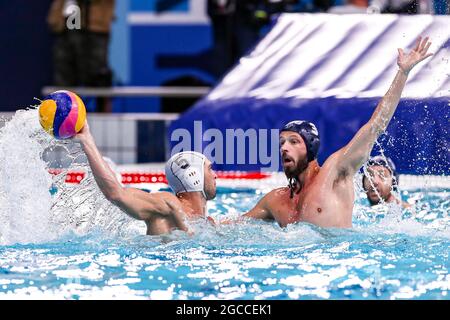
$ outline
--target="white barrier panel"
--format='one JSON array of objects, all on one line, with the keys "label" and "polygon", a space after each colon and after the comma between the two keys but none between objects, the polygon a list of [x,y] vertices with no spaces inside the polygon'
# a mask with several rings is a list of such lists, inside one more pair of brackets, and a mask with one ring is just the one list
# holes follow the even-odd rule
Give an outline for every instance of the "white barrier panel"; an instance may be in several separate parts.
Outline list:
[{"label": "white barrier panel", "polygon": [[413,49],[418,36],[429,36],[432,40],[430,51],[435,54],[412,70],[403,94],[402,98],[437,98],[450,96],[450,83],[447,72],[441,72],[449,68],[448,59],[450,52],[450,16],[375,14],[351,14],[345,15],[323,14],[282,14],[273,28],[250,54],[240,59],[240,63],[224,77],[222,81],[208,96],[207,100],[220,100],[246,98],[267,99],[301,99],[324,98],[334,96],[338,98],[369,97],[382,97],[387,90],[396,72],[397,48]]}]

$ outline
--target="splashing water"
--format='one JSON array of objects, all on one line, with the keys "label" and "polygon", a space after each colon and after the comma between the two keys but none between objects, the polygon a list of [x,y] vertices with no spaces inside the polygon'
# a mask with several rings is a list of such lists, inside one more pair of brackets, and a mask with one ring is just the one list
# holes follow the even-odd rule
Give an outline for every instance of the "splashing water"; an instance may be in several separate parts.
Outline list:
[{"label": "splashing water", "polygon": [[[106,232],[92,230],[87,236],[67,235],[56,242],[7,246],[0,246],[0,298],[117,299],[360,299],[447,299],[450,286],[448,247],[450,243],[448,212],[448,190],[418,190],[409,192],[411,197],[425,196],[419,201],[417,216],[400,217],[388,207],[381,208],[367,207],[360,197],[357,201],[357,213],[352,230],[324,229],[303,223],[293,224],[282,230],[275,222],[251,221],[236,225],[212,225],[200,220],[191,224],[195,232],[192,237],[180,231],[164,236],[113,236]],[[217,199],[213,200],[208,213],[215,218],[229,214],[225,208],[232,205],[238,212],[244,212],[252,207],[261,196],[259,190],[233,190],[219,188]],[[434,222],[441,222],[442,226],[437,228]],[[430,207],[420,208],[430,202]]]},{"label": "splashing water", "polygon": [[[125,234],[129,231],[142,233],[143,227],[142,223],[134,221],[109,203],[103,196],[92,177],[89,167],[83,159],[84,155],[79,146],[70,141],[59,141],[54,139],[43,130],[38,121],[38,110],[33,108],[28,110],[20,110],[15,115],[0,131],[0,209],[0,244],[37,242],[48,241],[60,237],[64,234],[72,232],[79,235],[85,234],[95,229],[104,229],[113,234]],[[48,172],[48,164],[43,158],[44,152],[55,148],[63,148],[66,152],[68,167],[85,171],[88,175],[79,186],[74,187],[64,183],[67,171],[65,170],[53,177]],[[53,195],[49,192],[50,188],[58,191]]]},{"label": "splashing water", "polygon": [[2,128],[0,134],[0,242],[5,243],[41,241],[53,239],[57,235],[50,220],[51,196],[48,190],[52,183],[50,175],[46,174],[46,163],[41,159],[42,145],[50,144],[50,138],[43,134],[38,122],[37,110],[21,110],[16,113],[15,117]]},{"label": "splashing water", "polygon": [[[146,225],[130,218],[109,203],[98,189],[79,146],[72,143],[54,140],[39,127],[36,109],[18,112],[0,131],[0,283],[0,297],[91,299],[107,298],[194,299],[380,299],[448,299],[450,284],[448,256],[450,243],[449,190],[410,190],[405,196],[416,201],[414,212],[403,211],[398,207],[385,204],[369,208],[361,187],[361,177],[355,177],[357,195],[353,219],[354,228],[347,230],[325,229],[301,222],[281,229],[275,222],[251,221],[236,225],[212,225],[200,220],[192,223],[193,237],[179,231],[165,236],[143,236]],[[261,185],[261,189],[222,188],[208,207],[208,214],[214,218],[241,214],[251,209],[267,190],[267,186]],[[65,183],[65,171],[53,177],[48,172],[45,151],[58,148],[66,150],[66,166],[85,171],[87,175],[77,187]],[[56,193],[48,192],[52,186]]]}]

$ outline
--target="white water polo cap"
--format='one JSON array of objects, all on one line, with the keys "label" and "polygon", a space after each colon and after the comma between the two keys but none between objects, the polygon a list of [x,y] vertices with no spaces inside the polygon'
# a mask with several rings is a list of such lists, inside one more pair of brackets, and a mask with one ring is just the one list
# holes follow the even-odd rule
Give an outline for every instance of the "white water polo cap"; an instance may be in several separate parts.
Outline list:
[{"label": "white water polo cap", "polygon": [[185,152],[181,152],[174,155],[167,161],[165,168],[165,174],[169,185],[175,194],[186,192],[201,192],[206,199],[206,195],[204,191],[204,166],[206,158],[203,154],[192,151],[187,151]]}]

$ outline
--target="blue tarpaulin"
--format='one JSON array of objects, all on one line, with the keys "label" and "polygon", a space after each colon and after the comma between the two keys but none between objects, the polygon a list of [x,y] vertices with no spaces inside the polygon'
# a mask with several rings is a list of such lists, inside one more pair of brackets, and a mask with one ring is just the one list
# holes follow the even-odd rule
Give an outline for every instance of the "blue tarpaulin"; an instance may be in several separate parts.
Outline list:
[{"label": "blue tarpaulin", "polygon": [[[419,35],[430,36],[433,43],[430,50],[435,55],[418,65],[410,74],[399,105],[385,135],[379,138],[372,154],[378,154],[380,149],[395,162],[400,173],[417,174],[450,174],[450,16],[432,16],[294,14],[285,14],[280,16],[273,28],[247,56],[242,57],[240,61],[209,94],[170,126],[171,148],[181,145],[177,129],[185,129],[191,134],[192,148],[203,152],[213,140],[207,135],[198,134],[198,125],[200,120],[202,133],[210,129],[217,129],[225,136],[230,129],[256,130],[258,139],[267,139],[271,145],[270,138],[259,134],[260,129],[279,129],[288,121],[302,119],[315,123],[320,133],[319,163],[350,141],[360,127],[368,121],[380,99],[388,89],[398,69],[396,65],[397,48],[411,49]],[[258,157],[256,162],[247,154],[244,161],[237,161],[237,156],[244,151],[235,146],[234,159],[228,158],[216,164],[216,168],[222,170],[258,170],[268,165]],[[245,151],[249,153],[255,143],[249,137]],[[223,152],[229,152],[228,146]]]}]

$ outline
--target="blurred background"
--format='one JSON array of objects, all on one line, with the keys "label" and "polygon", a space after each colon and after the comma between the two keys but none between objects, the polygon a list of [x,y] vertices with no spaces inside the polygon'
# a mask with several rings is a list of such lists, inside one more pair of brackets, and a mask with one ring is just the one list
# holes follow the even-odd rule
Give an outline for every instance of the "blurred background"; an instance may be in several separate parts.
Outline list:
[{"label": "blurred background", "polygon": [[[6,120],[13,112],[38,103],[33,97],[41,99],[56,89],[71,88],[83,98],[94,135],[102,152],[118,164],[164,162],[170,153],[169,135],[175,128],[188,127],[186,121],[202,120],[201,113],[190,113],[194,105],[201,107],[207,93],[217,86],[228,73],[240,63],[240,59],[250,53],[261,40],[268,35],[283,13],[320,15],[325,13],[381,15],[385,14],[422,15],[429,17],[449,16],[449,0],[202,0],[44,0],[36,1],[18,0],[12,1],[0,0],[0,38],[3,44],[0,53],[0,113]],[[332,133],[324,134],[321,160],[348,140],[376,107],[373,102],[357,122],[352,125],[338,141],[331,141]],[[444,159],[434,163],[432,169],[417,170],[418,162],[411,166],[400,166],[400,171],[412,173],[448,173],[448,135],[443,131],[437,133],[437,137],[444,137],[441,149],[433,149],[433,153],[444,153]],[[247,124],[235,127],[278,128],[279,122]],[[434,107],[445,106],[444,122],[448,113],[448,104],[441,101]],[[443,31],[449,21],[436,19]],[[388,47],[395,51],[397,44],[392,42]],[[233,126],[234,120],[227,120],[228,126]],[[319,121],[319,131],[326,129]],[[237,169],[234,165],[221,169]],[[244,117],[252,118],[250,110]],[[210,128],[218,124],[210,121]],[[258,169],[257,165],[245,169]],[[239,117],[239,113],[228,118]],[[413,106],[422,110],[420,105]],[[405,150],[411,147],[405,144]],[[359,114],[353,111],[348,114]]]}]

